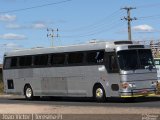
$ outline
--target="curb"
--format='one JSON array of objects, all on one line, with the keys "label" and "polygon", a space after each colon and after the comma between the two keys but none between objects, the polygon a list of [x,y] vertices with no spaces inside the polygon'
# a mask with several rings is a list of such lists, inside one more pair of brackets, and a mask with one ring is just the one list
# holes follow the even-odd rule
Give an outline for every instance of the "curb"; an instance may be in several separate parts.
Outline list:
[{"label": "curb", "polygon": [[0,94],[0,97],[4,97],[2,96],[7,97],[14,96],[16,95],[8,94]]},{"label": "curb", "polygon": [[22,95],[18,95],[10,94],[0,94],[0,98],[4,98],[15,97],[22,97]]}]

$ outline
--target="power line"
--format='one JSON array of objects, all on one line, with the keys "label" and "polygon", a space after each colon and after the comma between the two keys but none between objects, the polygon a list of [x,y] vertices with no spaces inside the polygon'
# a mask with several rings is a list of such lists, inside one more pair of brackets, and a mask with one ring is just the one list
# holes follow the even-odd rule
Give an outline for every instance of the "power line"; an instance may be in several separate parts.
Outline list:
[{"label": "power line", "polygon": [[[93,29],[88,29],[90,30],[82,34],[74,35],[60,36],[63,37],[69,38],[80,37],[84,37],[91,36],[103,33],[107,31],[112,30],[115,28],[117,28],[117,25],[119,27],[121,22],[117,19],[117,20],[113,20],[112,16],[113,18],[113,15],[117,15],[117,11],[113,12],[110,16],[107,17],[104,18],[107,18],[108,18],[108,19],[102,19],[104,20],[100,23],[96,22],[99,24],[93,24],[89,26],[85,26],[88,28],[90,27]],[[104,21],[107,22],[105,21],[110,19],[109,18],[110,17],[111,18],[112,18],[107,24],[105,23],[104,22]],[[85,29],[81,29],[84,30],[81,32],[84,32]],[[72,33],[72,35],[74,31],[75,32],[74,30]],[[117,23],[118,20],[118,24]]]},{"label": "power line", "polygon": [[[114,30],[112,29],[116,28],[121,27],[122,23],[121,25],[119,21],[118,23],[115,23],[111,26],[104,29],[102,29],[98,31],[91,32],[87,34],[76,35],[66,36],[60,36],[63,37],[68,38],[72,38],[77,37],[75,38],[82,37],[86,37],[95,35],[100,34],[106,32],[110,30]],[[117,26],[118,26],[119,27],[117,27]]]},{"label": "power line", "polygon": [[[83,37],[92,36],[94,35],[103,33],[107,31],[108,30],[114,30],[112,29],[117,28],[118,25],[119,28],[120,22],[117,23],[119,24],[116,24],[118,20],[119,22],[118,18],[117,20],[113,20],[113,18],[118,17],[117,14],[120,16],[125,13],[118,11],[120,10],[116,10],[116,11],[105,17],[103,19],[89,25],[77,28],[73,30],[72,31],[72,35],[62,36],[60,37],[66,38]],[[73,35],[74,31],[75,33],[77,29],[77,31],[82,31],[82,34]],[[64,31],[60,31],[64,33],[65,32],[71,32],[71,30],[68,31],[64,30],[66,31],[62,30]],[[105,22],[108,21],[107,23]],[[115,25],[116,27],[114,27]],[[119,14],[120,13],[122,14]],[[88,29],[85,29],[86,28]]]},{"label": "power line", "polygon": [[34,9],[42,7],[54,5],[59,4],[65,3],[73,0],[62,0],[64,1],[55,2],[41,5],[35,6],[24,8],[12,10],[0,12],[0,14],[4,13],[2,14],[6,13],[10,13],[17,12],[24,11],[32,9]]},{"label": "power line", "polygon": [[160,5],[160,3],[156,3],[154,4],[149,4],[137,6],[136,8],[140,9],[143,8],[156,7],[156,6],[159,7]]},{"label": "power line", "polygon": [[[103,19],[96,22],[94,23],[96,24],[91,24],[83,27],[83,30],[82,27],[78,28],[73,31],[72,31],[72,35],[62,36],[60,37],[66,38],[70,38],[85,37],[92,36],[94,35],[103,33],[109,30],[113,30],[115,28],[117,28],[118,25],[118,28],[120,24],[118,23],[117,26],[113,28],[112,26],[116,26],[114,25],[118,22],[117,21],[119,21],[117,17],[116,19],[118,20],[112,20],[115,18],[115,14],[118,18],[117,14],[117,12],[119,16],[120,16],[125,13],[121,12],[120,13],[123,13],[121,14],[119,14],[119,10],[117,11],[116,11],[109,15]],[[81,31],[81,33],[74,35],[73,34],[74,32],[75,34],[76,30]],[[62,32],[61,34],[65,33],[62,31],[61,31]],[[107,20],[107,24],[106,22]],[[85,28],[86,26],[86,30]],[[111,27],[112,29],[110,29]]]},{"label": "power line", "polygon": [[122,15],[118,13],[120,13],[119,9],[118,11],[117,9],[116,11],[107,16],[102,19],[95,22],[89,25],[84,26],[77,28],[75,28],[67,30],[63,30],[62,32],[74,32],[79,31],[77,32],[81,31],[85,31],[87,29],[92,29],[92,30],[106,25],[106,20],[108,23],[107,24],[112,22],[115,16],[116,18],[118,14],[120,16]]},{"label": "power line", "polygon": [[138,17],[139,19],[143,19],[148,18],[146,19],[156,17],[160,17],[160,15],[149,15],[151,16],[146,16]]}]

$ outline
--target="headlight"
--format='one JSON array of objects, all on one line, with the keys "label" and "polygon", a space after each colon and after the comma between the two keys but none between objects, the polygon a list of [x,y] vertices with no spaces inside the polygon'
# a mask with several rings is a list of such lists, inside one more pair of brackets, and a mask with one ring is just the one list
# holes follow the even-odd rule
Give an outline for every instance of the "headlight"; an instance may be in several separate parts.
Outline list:
[{"label": "headlight", "polygon": [[123,89],[125,89],[129,87],[129,84],[127,83],[122,83],[121,85]]},{"label": "headlight", "polygon": [[122,83],[122,87],[123,89],[132,88],[136,88],[136,84],[134,83],[130,83],[124,82],[126,83]]},{"label": "headlight", "polygon": [[129,83],[130,88],[136,88],[136,84],[134,83]]}]

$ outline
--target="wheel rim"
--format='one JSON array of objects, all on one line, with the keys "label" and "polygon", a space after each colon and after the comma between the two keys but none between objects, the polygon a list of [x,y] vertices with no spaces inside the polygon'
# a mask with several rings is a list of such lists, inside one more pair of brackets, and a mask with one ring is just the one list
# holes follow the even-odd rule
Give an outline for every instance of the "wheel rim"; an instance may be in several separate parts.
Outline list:
[{"label": "wheel rim", "polygon": [[27,98],[31,98],[32,96],[32,92],[31,88],[27,88],[26,90],[26,94]]},{"label": "wheel rim", "polygon": [[101,88],[97,88],[99,89],[96,89],[96,97],[98,98],[102,98],[103,96],[103,90]]}]

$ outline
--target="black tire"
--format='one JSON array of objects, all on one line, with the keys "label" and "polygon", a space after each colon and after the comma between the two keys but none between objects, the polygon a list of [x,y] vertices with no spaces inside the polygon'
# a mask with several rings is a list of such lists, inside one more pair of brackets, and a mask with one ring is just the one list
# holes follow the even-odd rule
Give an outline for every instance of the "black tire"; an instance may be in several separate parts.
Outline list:
[{"label": "black tire", "polygon": [[33,91],[30,85],[26,85],[24,89],[24,94],[26,99],[28,100],[32,100],[34,98],[33,93]]},{"label": "black tire", "polygon": [[103,89],[102,85],[96,85],[93,90],[93,95],[94,99],[98,102],[105,102],[106,101],[106,97],[104,87]]}]

